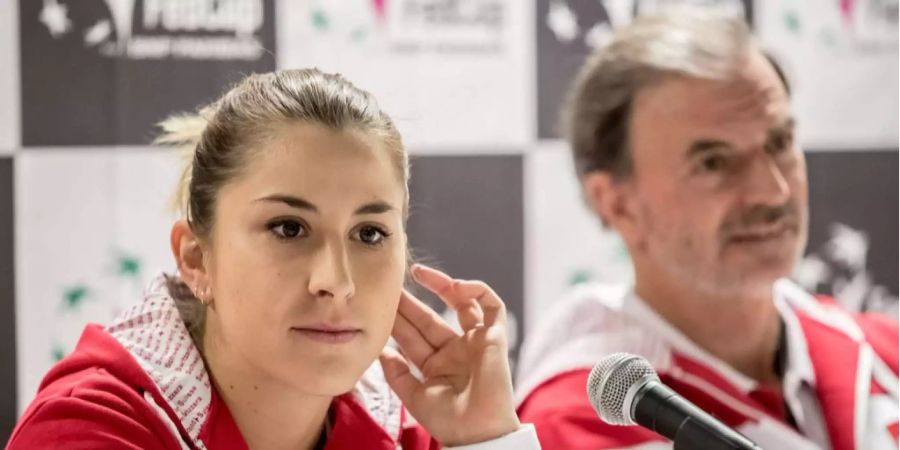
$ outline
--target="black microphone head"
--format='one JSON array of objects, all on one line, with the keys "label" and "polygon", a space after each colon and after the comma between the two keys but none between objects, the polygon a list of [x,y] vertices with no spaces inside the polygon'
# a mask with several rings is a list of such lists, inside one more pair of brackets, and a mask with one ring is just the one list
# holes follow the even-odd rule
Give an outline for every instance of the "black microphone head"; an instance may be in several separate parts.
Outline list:
[{"label": "black microphone head", "polygon": [[587,382],[587,393],[592,406],[604,422],[613,425],[634,425],[635,423],[631,415],[631,405],[636,390],[649,379],[658,379],[656,372],[647,360],[639,356],[627,353],[614,353],[605,357],[593,367]]}]

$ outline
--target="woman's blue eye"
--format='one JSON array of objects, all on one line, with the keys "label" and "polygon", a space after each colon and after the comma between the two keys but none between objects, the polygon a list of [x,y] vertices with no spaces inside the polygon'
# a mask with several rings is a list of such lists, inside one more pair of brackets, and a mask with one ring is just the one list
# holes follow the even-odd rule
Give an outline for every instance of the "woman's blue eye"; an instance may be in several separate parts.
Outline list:
[{"label": "woman's blue eye", "polygon": [[297,237],[304,233],[304,226],[299,222],[291,220],[282,220],[270,224],[269,228],[279,239],[292,239]]}]

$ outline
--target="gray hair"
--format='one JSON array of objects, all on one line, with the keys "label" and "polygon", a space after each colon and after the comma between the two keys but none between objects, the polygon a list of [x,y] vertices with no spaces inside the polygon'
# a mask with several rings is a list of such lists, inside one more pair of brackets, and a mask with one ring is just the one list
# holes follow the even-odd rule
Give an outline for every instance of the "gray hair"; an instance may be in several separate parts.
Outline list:
[{"label": "gray hair", "polygon": [[666,77],[683,76],[711,79],[727,78],[736,68],[740,59],[752,45],[751,31],[742,19],[726,16],[717,11],[679,8],[662,13],[640,17],[616,32],[609,43],[592,54],[582,68],[571,90],[563,112],[563,128],[572,150],[576,172],[580,179],[593,171],[608,171],[618,178],[628,177],[632,170],[628,139],[628,130],[632,104],[637,93],[643,88]]}]

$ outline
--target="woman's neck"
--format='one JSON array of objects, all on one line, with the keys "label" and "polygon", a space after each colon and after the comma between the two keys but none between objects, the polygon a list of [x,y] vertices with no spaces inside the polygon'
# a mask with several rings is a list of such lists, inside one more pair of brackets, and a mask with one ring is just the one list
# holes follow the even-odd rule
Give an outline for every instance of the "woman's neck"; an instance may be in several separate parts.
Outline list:
[{"label": "woman's neck", "polygon": [[217,336],[216,326],[208,321],[203,340],[204,356],[213,382],[249,448],[256,450],[281,449],[314,449],[325,426],[332,397],[304,394],[259,372],[238,352],[228,349]]}]

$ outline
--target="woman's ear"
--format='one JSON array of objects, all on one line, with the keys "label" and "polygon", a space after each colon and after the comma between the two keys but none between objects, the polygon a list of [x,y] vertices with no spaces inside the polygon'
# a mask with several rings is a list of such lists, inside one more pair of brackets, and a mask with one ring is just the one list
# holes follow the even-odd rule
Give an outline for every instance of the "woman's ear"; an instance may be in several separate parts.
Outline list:
[{"label": "woman's ear", "polygon": [[176,260],[179,273],[182,279],[198,298],[201,293],[210,288],[208,272],[204,255],[204,249],[199,238],[193,231],[186,220],[182,219],[175,222],[172,228],[170,236],[170,243],[173,254]]}]

